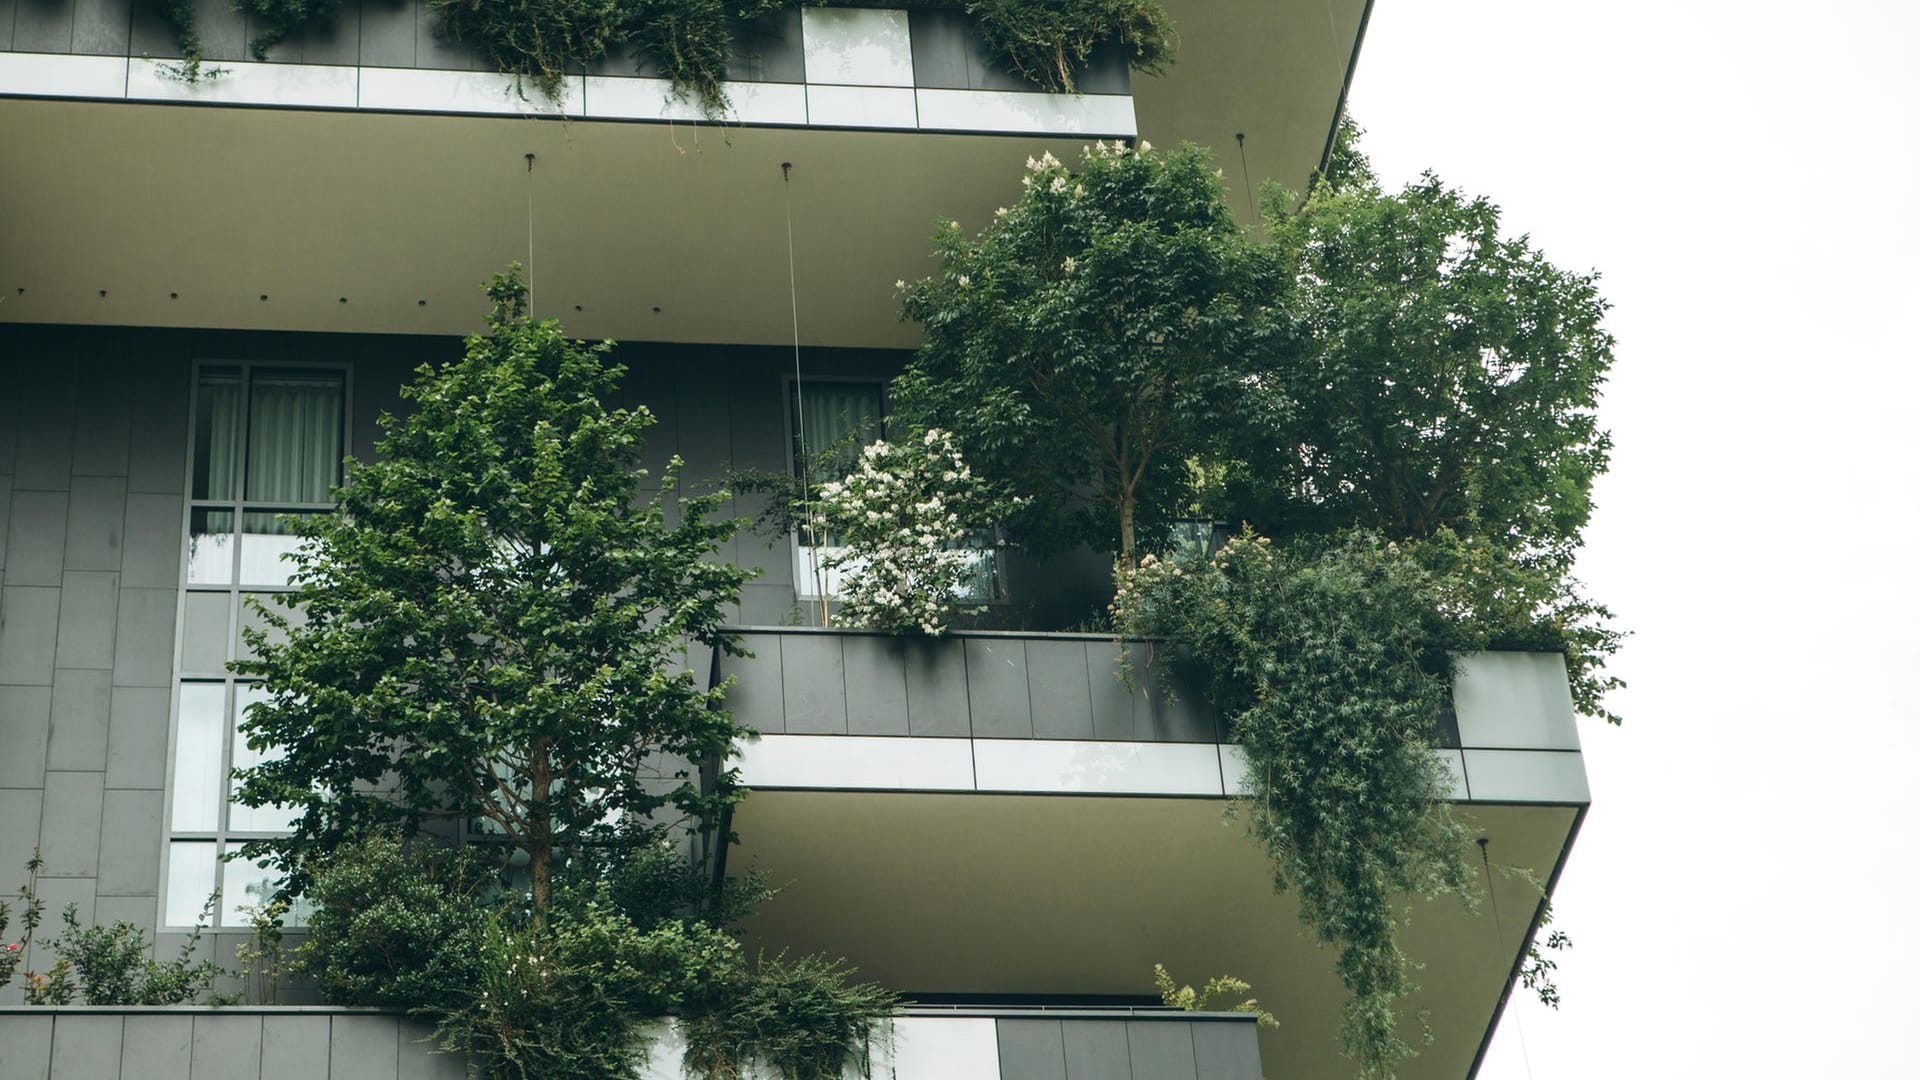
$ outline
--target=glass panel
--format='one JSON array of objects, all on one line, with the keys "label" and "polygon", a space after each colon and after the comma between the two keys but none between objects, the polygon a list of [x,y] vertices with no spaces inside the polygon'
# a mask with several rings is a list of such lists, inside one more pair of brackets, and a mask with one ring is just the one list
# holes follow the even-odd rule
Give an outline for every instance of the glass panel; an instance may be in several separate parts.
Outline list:
[{"label": "glass panel", "polygon": [[240,375],[236,368],[203,368],[199,379],[194,448],[193,499],[234,499],[237,495],[235,481],[239,432]]},{"label": "glass panel", "polygon": [[265,903],[277,889],[280,875],[257,862],[243,858],[235,858],[226,863],[224,875],[225,882],[220,899],[220,925],[230,927],[248,925],[248,915],[239,909],[243,906],[259,906]]},{"label": "glass panel", "polygon": [[179,723],[175,751],[173,786],[172,830],[182,832],[212,832],[218,828],[218,811],[226,793],[221,761],[225,732],[226,684],[190,682],[180,685]]},{"label": "glass panel", "polygon": [[212,841],[175,841],[169,844],[169,861],[164,920],[167,926],[195,926],[205,903],[216,887],[216,847]]},{"label": "glass panel", "polygon": [[799,433],[795,453],[796,464],[813,463],[810,479],[815,482],[836,479],[851,471],[858,450],[883,436],[882,392],[879,384],[857,383],[804,383],[793,399],[795,409],[794,430]]},{"label": "glass panel", "polygon": [[[240,584],[256,586],[286,585],[295,566],[283,558],[298,548],[302,541],[291,533],[280,512],[270,511],[247,511],[241,515],[242,540],[240,558]],[[309,516],[288,514],[283,516]]]},{"label": "glass panel", "polygon": [[339,479],[342,456],[343,377],[338,373],[257,372],[251,382],[247,450],[246,500],[261,502],[326,502]]},{"label": "glass panel", "polygon": [[[257,752],[249,747],[240,726],[245,720],[245,710],[247,706],[266,697],[265,691],[256,683],[240,683],[235,687],[235,726],[231,765],[233,769],[249,768],[266,761],[280,760],[285,750],[279,746]],[[300,812],[275,805],[254,808],[230,802],[228,828],[230,832],[260,832],[283,833],[290,831],[292,822]]]},{"label": "glass panel", "polygon": [[191,513],[188,552],[187,580],[189,584],[229,584],[233,574],[234,512],[226,509],[195,508]]},{"label": "glass panel", "polygon": [[182,639],[180,654],[180,669],[184,674],[217,677],[224,674],[229,658],[230,640],[229,619],[232,596],[230,592],[194,591],[185,594]]}]

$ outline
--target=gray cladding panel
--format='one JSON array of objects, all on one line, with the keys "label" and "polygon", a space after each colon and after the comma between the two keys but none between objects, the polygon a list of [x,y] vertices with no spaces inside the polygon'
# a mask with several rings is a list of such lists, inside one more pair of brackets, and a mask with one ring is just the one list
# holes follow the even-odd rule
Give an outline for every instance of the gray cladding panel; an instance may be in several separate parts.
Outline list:
[{"label": "gray cladding panel", "polygon": [[53,1015],[0,1014],[0,1076],[28,1078],[46,1076],[51,1068],[54,1020]]},{"label": "gray cladding panel", "polygon": [[195,29],[200,38],[203,58],[212,61],[238,61],[251,59],[247,46],[245,19],[242,13],[235,10],[231,0],[191,0]]},{"label": "gray cladding panel", "polygon": [[74,771],[103,771],[106,767],[111,694],[110,670],[61,669],[56,671],[52,697],[51,727],[47,748],[48,769]]},{"label": "gray cladding panel", "polygon": [[1044,739],[1091,739],[1094,733],[1091,692],[1088,677],[1088,661],[1085,643],[1077,640],[1027,640],[1025,644],[1033,736]]},{"label": "gray cladding panel", "polygon": [[269,1016],[264,1017],[262,1037],[261,1075],[278,1080],[327,1080],[330,1024],[328,1016],[296,1015]]},{"label": "gray cladding panel", "polygon": [[330,1080],[398,1080],[399,1028],[390,1018],[377,1016],[334,1016],[330,1039]]},{"label": "gray cladding panel", "polygon": [[56,667],[112,670],[119,582],[118,572],[77,571],[65,574],[61,596],[56,652]]},{"label": "gray cladding panel", "polygon": [[64,564],[70,495],[64,490],[35,490],[26,488],[20,478],[16,478],[8,527],[7,562],[4,579],[6,585],[59,585]]},{"label": "gray cladding panel", "polygon": [[127,508],[125,476],[75,476],[70,490],[65,535],[65,570],[120,570],[122,561],[123,538]]},{"label": "gray cladding panel", "polygon": [[1128,741],[1134,738],[1134,714],[1136,691],[1130,691],[1120,677],[1119,659],[1123,652],[1132,654],[1133,646],[1117,647],[1107,642],[1087,642],[1087,657],[1089,684],[1092,698],[1094,739]]},{"label": "gray cladding panel", "polygon": [[[119,56],[127,55],[130,36],[132,0],[77,0],[72,50],[76,54]],[[120,448],[124,456],[124,436]]]},{"label": "gray cladding panel", "polygon": [[192,1044],[193,1080],[261,1080],[262,1018],[259,1014],[212,1015],[200,1014],[194,1017]]},{"label": "gray cladding panel", "polygon": [[1151,1077],[1155,1080],[1197,1080],[1191,1024],[1172,1021],[1126,1021],[1132,1072],[1137,1077]]},{"label": "gray cladding panel", "polygon": [[966,657],[963,649],[953,648],[949,642],[910,638],[902,639],[908,700],[909,734],[916,736],[941,736],[964,737],[970,735]]},{"label": "gray cladding panel", "polygon": [[1241,1023],[1195,1022],[1190,1025],[1198,1080],[1261,1080],[1262,1075],[1258,1050],[1257,1025]]},{"label": "gray cladding panel", "polygon": [[781,641],[774,636],[754,635],[743,639],[743,646],[756,654],[749,658],[716,657],[716,663],[720,665],[718,677],[732,677],[736,682],[726,695],[726,705],[736,723],[767,734],[786,733]]},{"label": "gray cladding panel", "polygon": [[190,1080],[193,1031],[193,1015],[135,1014],[126,1017],[122,1043],[122,1076],[140,1080]]},{"label": "gray cladding panel", "polygon": [[[97,772],[50,772],[45,779],[45,799],[41,819],[40,842],[45,863],[42,873],[47,877],[92,877],[97,872],[103,807],[104,774]],[[49,902],[48,910],[59,911],[58,907]]]},{"label": "gray cladding panel", "polygon": [[909,24],[915,85],[929,88],[966,89],[968,85],[968,65],[967,22],[963,13],[955,11],[909,11]]},{"label": "gray cladding panel", "polygon": [[[14,468],[16,490],[65,490],[71,477],[74,403],[74,367],[62,363],[29,364],[14,382],[19,405]],[[37,7],[39,16],[71,8],[56,0],[49,5],[20,4],[16,18],[16,49],[31,51],[19,41],[23,26]],[[60,49],[33,50],[66,52],[64,45]]]},{"label": "gray cladding panel", "polygon": [[996,1023],[997,1046],[1000,1069],[1000,1080],[1069,1080],[1062,1038],[1062,1022],[1057,1020],[998,1019]]},{"label": "gray cladding panel", "polygon": [[1073,1080],[1132,1080],[1130,1051],[1125,1021],[1084,1020],[1065,1024],[1063,1032],[1067,1074]]},{"label": "gray cladding panel", "polygon": [[402,1029],[398,1049],[398,1080],[463,1080],[467,1075],[467,1060],[464,1055],[442,1052],[430,1032],[423,1028]]},{"label": "gray cladding panel", "polygon": [[729,61],[727,74],[729,79],[742,81],[798,83],[804,81],[805,69],[801,11],[796,7],[779,11],[762,19],[735,26],[732,56]]},{"label": "gray cladding panel", "polygon": [[130,52],[134,55],[161,58],[177,58],[182,56],[176,33],[154,4],[135,2],[132,6],[131,37]]},{"label": "gray cladding panel", "polygon": [[437,33],[439,19],[423,0],[415,0],[414,5],[416,30],[415,35],[416,58],[414,66],[425,69],[471,70],[478,66],[473,48]]},{"label": "gray cladding panel", "polygon": [[[48,686],[0,686],[0,747],[5,747],[5,753],[0,753],[0,788],[41,788],[43,781],[47,747],[49,742],[52,688]],[[0,817],[0,830],[10,827],[4,817]],[[0,868],[10,868],[14,864],[0,863]]]},{"label": "gray cladding panel", "polygon": [[17,5],[14,28],[14,49],[25,52],[71,53],[75,16],[75,0],[26,0]]},{"label": "gray cladding panel", "polygon": [[183,675],[218,676],[224,674],[229,652],[231,599],[227,592],[189,592],[185,594],[180,670]]},{"label": "gray cladding panel", "polygon": [[167,588],[177,585],[181,576],[180,562],[182,497],[170,494],[135,493],[127,496],[125,511],[126,527],[121,564],[122,585],[138,587]]},{"label": "gray cladding panel", "polygon": [[120,1073],[124,1017],[119,1015],[98,1016],[66,1014],[58,1017],[54,1026],[52,1041],[52,1078],[112,1078]]},{"label": "gray cladding panel", "polygon": [[171,692],[170,687],[115,687],[112,692],[107,753],[106,781],[108,788],[157,789],[163,787],[168,735]]},{"label": "gray cladding panel", "polygon": [[[13,488],[13,479],[10,473],[0,474],[0,579],[4,579],[4,572],[6,565],[7,547],[12,508]],[[4,9],[0,9],[0,17],[4,17]]]},{"label": "gray cladding panel", "polygon": [[904,644],[900,638],[865,635],[849,635],[843,639],[843,659],[847,698],[848,734],[902,736],[909,734],[907,688]]},{"label": "gray cladding panel", "polygon": [[[0,0],[0,50],[12,50],[16,0]],[[0,406],[0,444],[8,443],[10,439],[6,434],[12,413],[8,410]],[[10,469],[11,445],[0,445],[0,470]]]},{"label": "gray cladding panel", "polygon": [[162,791],[141,789],[107,789],[104,794],[97,891],[102,896],[156,896],[158,891],[161,838],[159,824],[162,819]]},{"label": "gray cladding panel", "polygon": [[[74,476],[126,476],[129,463],[129,374],[122,362],[96,365],[106,373],[105,379],[91,381],[74,417],[72,467]],[[101,55],[126,55],[131,21],[130,5],[134,0],[80,0],[80,20],[76,28],[74,52]],[[89,8],[98,11],[101,17],[90,15]]]},{"label": "gray cladding panel", "polygon": [[781,642],[786,729],[789,734],[846,734],[848,709],[839,635],[783,635]]},{"label": "gray cladding panel", "polygon": [[0,788],[0,866],[15,872],[28,860],[39,841],[37,830],[43,804],[43,793],[39,786],[29,788]]},{"label": "gray cladding panel", "polygon": [[123,586],[119,595],[114,665],[114,685],[119,686],[171,686],[173,666],[173,635],[177,593],[170,589],[131,588]]},{"label": "gray cladding panel", "polygon": [[7,587],[0,590],[0,684],[52,686],[61,589],[54,587]]},{"label": "gray cladding panel", "polygon": [[359,61],[362,65],[381,67],[414,67],[417,55],[416,41],[418,32],[416,6],[412,0],[367,0],[362,6],[359,42]]},{"label": "gray cladding panel", "polygon": [[[128,481],[129,492],[182,493],[185,481],[189,380],[187,363],[171,359],[142,364],[131,388]],[[136,4],[136,11],[146,9],[146,4]]]},{"label": "gray cladding panel", "polygon": [[973,736],[983,738],[1033,738],[1034,732],[1029,691],[1025,642],[1016,638],[965,638],[964,642],[969,703]]},{"label": "gray cladding panel", "polygon": [[[298,47],[303,63],[351,66],[359,64],[362,4],[350,1],[341,5],[334,18],[309,25],[285,45]],[[377,4],[382,0],[371,0]]]}]

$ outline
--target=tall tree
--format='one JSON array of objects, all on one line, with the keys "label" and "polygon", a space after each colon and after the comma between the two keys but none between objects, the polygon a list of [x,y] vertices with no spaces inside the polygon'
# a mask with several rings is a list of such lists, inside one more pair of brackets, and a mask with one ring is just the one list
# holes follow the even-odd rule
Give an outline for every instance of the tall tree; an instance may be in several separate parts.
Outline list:
[{"label": "tall tree", "polygon": [[1355,143],[1359,129],[1346,122],[1328,167],[1309,197],[1296,207],[1283,197],[1269,196],[1269,230],[1290,284],[1287,300],[1298,332],[1286,349],[1272,350],[1245,398],[1254,420],[1234,427],[1241,467],[1230,474],[1236,510],[1264,533],[1283,538],[1361,525],[1398,538],[1428,537],[1443,528],[1531,556],[1570,551],[1591,512],[1591,481],[1605,469],[1611,439],[1597,425],[1594,406],[1612,359],[1613,338],[1600,325],[1608,304],[1597,294],[1596,277],[1557,269],[1525,237],[1501,237],[1499,207],[1446,186],[1432,174],[1394,194],[1384,192]]},{"label": "tall tree", "polygon": [[[350,463],[336,513],[305,520],[292,590],[275,598],[290,613],[264,612],[273,633],[248,635],[257,657],[235,668],[265,681],[266,699],[250,708],[242,728],[251,746],[279,756],[242,772],[238,799],[250,806],[282,804],[302,811],[290,836],[246,845],[305,884],[309,863],[348,837],[379,826],[415,831],[433,822],[478,821],[527,854],[536,921],[545,922],[556,864],[590,845],[615,840],[658,811],[711,818],[734,794],[728,769],[705,791],[685,764],[723,760],[735,731],[718,689],[706,690],[684,666],[689,642],[734,649],[719,627],[747,572],[707,558],[735,525],[705,520],[717,497],[683,499],[679,525],[665,523],[663,496],[640,502],[638,457],[650,413],[604,406],[624,369],[608,358],[611,342],[589,347],[566,338],[558,321],[531,321],[517,268],[488,284],[490,333],[468,339],[463,360],[418,368],[405,417],[382,415],[377,460]],[[649,758],[684,763],[667,791],[642,779]]]},{"label": "tall tree", "polygon": [[1258,333],[1266,262],[1225,206],[1218,174],[1204,151],[1188,147],[1164,154],[1115,144],[1090,147],[1076,172],[1047,155],[1029,162],[1024,195],[971,239],[951,222],[933,238],[942,272],[906,288],[903,312],[925,326],[923,346],[896,385],[895,401],[913,420],[957,433],[976,468],[1029,500],[1009,523],[1021,540],[1043,551],[1085,542],[1117,552],[1123,567],[1157,545],[1188,496],[1187,462],[1229,416],[1238,393],[1239,362]]}]

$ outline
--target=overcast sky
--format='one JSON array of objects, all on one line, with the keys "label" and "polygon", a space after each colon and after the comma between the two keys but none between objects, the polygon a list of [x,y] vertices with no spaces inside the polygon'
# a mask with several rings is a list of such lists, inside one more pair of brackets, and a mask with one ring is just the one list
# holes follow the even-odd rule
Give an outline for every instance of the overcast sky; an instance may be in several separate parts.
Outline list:
[{"label": "overcast sky", "polygon": [[1556,895],[1558,922],[1576,942],[1561,964],[1562,1009],[1510,1008],[1481,1077],[1486,1078],[1916,1076],[1911,1034],[1920,1017],[1914,908],[1920,889],[1920,380],[1920,5],[1907,0],[1610,0],[1377,0],[1349,102],[1378,171],[1395,187],[1426,170],[1503,205],[1507,230],[1529,233],[1558,266],[1600,270],[1618,349],[1601,416],[1617,441],[1611,473],[1601,480],[1581,573],[1634,636],[1613,667],[1632,685],[1611,700],[1625,727],[1582,722],[1594,806]]}]

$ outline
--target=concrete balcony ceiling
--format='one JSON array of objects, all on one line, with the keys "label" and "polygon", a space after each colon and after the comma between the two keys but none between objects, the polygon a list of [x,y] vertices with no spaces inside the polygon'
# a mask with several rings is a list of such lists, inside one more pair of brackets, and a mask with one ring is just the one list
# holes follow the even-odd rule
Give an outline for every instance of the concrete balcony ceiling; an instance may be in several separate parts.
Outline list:
[{"label": "concrete balcony ceiling", "polygon": [[[536,315],[559,316],[581,337],[777,345],[791,341],[783,163],[792,162],[793,239],[801,338],[807,345],[911,346],[917,332],[898,320],[894,282],[931,272],[927,239],[936,220],[956,219],[972,231],[1017,197],[1024,159],[1048,149],[1070,160],[1089,136],[1001,135],[242,107],[0,96],[0,321],[433,334],[467,333],[480,328],[478,283],[513,259],[532,263]],[[1236,4],[1167,0],[1181,36],[1179,59],[1164,77],[1132,80],[1139,135],[1162,145],[1189,140],[1213,146],[1238,213],[1250,212],[1244,176],[1300,188],[1323,154],[1366,8],[1362,0]],[[530,249],[527,153],[534,153]]]}]

